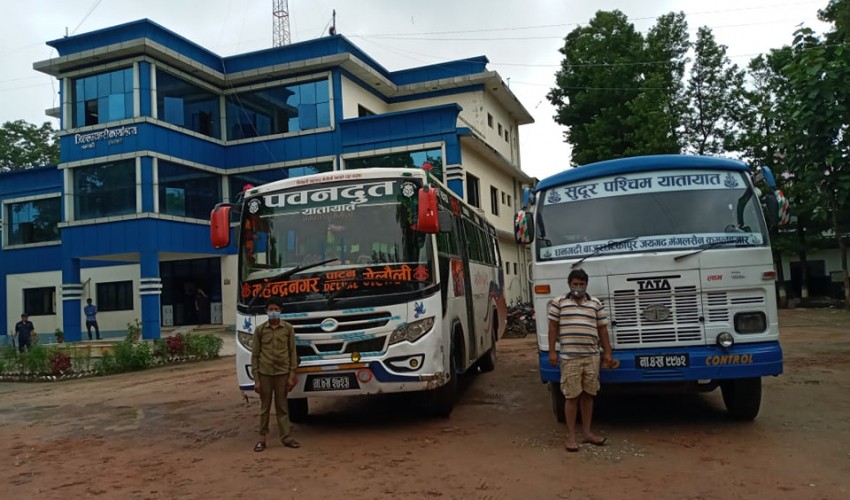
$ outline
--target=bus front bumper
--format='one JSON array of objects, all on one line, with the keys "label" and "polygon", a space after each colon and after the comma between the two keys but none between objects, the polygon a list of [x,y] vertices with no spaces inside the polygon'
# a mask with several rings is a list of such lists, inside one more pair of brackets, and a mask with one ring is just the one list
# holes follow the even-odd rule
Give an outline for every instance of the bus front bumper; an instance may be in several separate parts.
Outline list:
[{"label": "bus front bumper", "polygon": [[[758,377],[782,374],[783,369],[782,352],[778,342],[762,342],[764,343],[737,344],[726,350],[718,346],[647,349],[622,349],[613,351],[613,357],[621,363],[616,369],[600,369],[600,380],[602,384],[702,381]],[[542,382],[560,382],[560,366],[551,366],[548,361],[548,351],[539,351],[539,362]]]}]

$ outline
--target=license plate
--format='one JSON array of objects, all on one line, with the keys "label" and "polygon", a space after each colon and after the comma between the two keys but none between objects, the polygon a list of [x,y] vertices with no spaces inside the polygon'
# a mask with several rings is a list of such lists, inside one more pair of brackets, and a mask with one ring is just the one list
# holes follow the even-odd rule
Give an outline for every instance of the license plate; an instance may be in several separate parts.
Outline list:
[{"label": "license plate", "polygon": [[685,353],[681,354],[670,354],[648,355],[641,355],[635,356],[635,367],[642,369],[685,368],[689,366],[689,354]]},{"label": "license plate", "polygon": [[308,376],[305,385],[305,391],[309,392],[328,391],[359,389],[359,384],[353,373],[339,375],[312,375]]}]

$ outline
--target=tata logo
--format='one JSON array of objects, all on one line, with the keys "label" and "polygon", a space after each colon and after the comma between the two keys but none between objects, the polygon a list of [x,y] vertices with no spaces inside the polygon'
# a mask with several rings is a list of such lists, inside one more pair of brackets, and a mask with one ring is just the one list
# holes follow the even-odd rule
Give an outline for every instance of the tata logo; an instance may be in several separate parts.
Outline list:
[{"label": "tata logo", "polygon": [[327,318],[321,322],[320,327],[324,332],[332,332],[336,330],[338,326],[338,322],[332,318]]},{"label": "tata logo", "polygon": [[636,280],[639,286],[639,291],[652,290],[671,290],[671,285],[667,279],[650,279],[646,280]]}]

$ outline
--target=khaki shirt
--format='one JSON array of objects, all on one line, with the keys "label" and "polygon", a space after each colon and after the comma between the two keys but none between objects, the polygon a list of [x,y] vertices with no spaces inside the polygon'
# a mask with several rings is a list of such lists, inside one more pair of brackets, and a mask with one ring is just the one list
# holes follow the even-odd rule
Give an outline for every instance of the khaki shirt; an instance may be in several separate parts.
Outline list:
[{"label": "khaki shirt", "polygon": [[292,325],[282,320],[277,326],[273,327],[268,322],[264,323],[257,328],[253,336],[252,353],[252,372],[270,376],[294,374],[298,363],[295,341],[295,334]]}]

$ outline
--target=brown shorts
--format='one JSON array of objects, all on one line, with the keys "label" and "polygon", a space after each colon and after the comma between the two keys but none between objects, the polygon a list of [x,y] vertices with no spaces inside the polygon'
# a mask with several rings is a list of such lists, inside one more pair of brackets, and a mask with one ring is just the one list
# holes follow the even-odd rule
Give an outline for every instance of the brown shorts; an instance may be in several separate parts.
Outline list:
[{"label": "brown shorts", "polygon": [[583,391],[592,396],[596,395],[600,387],[599,379],[600,355],[589,355],[585,356],[560,360],[561,378],[561,390],[566,399],[572,399],[578,397]]}]

